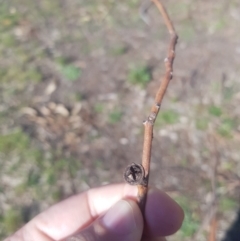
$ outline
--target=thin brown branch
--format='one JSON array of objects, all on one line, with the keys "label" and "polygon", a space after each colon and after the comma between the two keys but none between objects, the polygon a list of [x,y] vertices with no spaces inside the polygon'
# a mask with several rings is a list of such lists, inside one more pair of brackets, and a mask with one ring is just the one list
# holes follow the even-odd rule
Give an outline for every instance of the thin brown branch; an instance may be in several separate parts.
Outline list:
[{"label": "thin brown branch", "polygon": [[211,202],[208,207],[204,217],[202,223],[197,231],[193,236],[193,240],[198,240],[204,229],[209,225],[210,229],[209,228],[209,233],[208,240],[211,241],[216,241],[217,221],[217,207],[218,209],[217,200],[217,177],[218,173],[217,171],[219,163],[219,154],[217,146],[216,138],[212,129],[211,127],[211,129],[208,140],[209,141],[209,145],[211,152],[211,160],[213,160],[212,167],[211,177],[212,194],[212,198]]},{"label": "thin brown branch", "polygon": [[211,133],[209,138],[210,140],[210,145],[212,150],[213,164],[211,177],[212,193],[213,200],[212,201],[215,211],[213,215],[212,219],[210,223],[209,240],[210,241],[216,241],[217,220],[217,189],[216,191],[217,185],[217,171],[219,163],[219,155],[216,140],[213,130],[211,130]]},{"label": "thin brown branch", "polygon": [[165,93],[169,83],[172,78],[173,74],[173,63],[175,55],[175,45],[176,47],[178,37],[176,33],[172,23],[168,15],[166,10],[162,4],[159,0],[151,0],[156,6],[160,12],[163,18],[171,37],[167,55],[167,57],[165,60],[165,68],[166,70],[155,98],[155,104],[151,107],[151,112],[147,119],[144,123],[144,141],[143,146],[142,163],[145,173],[144,177],[144,181],[138,185],[138,201],[143,214],[145,206],[148,187],[148,182],[150,169],[151,151],[152,147],[153,131],[154,124],[158,114]]},{"label": "thin brown branch", "polygon": [[210,230],[209,234],[208,241],[216,241],[216,237],[217,223],[216,215],[215,214],[211,221],[210,226]]},{"label": "thin brown branch", "polygon": [[155,98],[155,102],[151,109],[151,112],[147,119],[144,123],[144,137],[142,159],[142,166],[134,163],[127,167],[124,174],[124,178],[129,184],[134,185],[138,185],[138,199],[139,207],[144,215],[144,212],[147,194],[148,188],[148,183],[150,171],[150,165],[152,144],[153,134],[153,129],[155,121],[159,112],[164,95],[167,89],[169,83],[173,76],[173,63],[175,56],[175,45],[176,47],[178,37],[176,33],[172,23],[167,13],[165,8],[159,0],[151,0],[155,5],[157,7],[163,18],[171,37],[167,54],[167,56],[165,59],[165,73],[163,77]]}]

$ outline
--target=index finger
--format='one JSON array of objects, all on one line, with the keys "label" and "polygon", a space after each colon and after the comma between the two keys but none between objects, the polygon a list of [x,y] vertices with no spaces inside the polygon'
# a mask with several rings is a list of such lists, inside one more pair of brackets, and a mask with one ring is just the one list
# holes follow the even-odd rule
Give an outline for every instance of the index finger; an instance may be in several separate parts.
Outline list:
[{"label": "index finger", "polygon": [[27,232],[27,236],[40,236],[43,234],[44,238],[49,237],[45,240],[59,240],[64,239],[69,236],[83,229],[93,222],[97,218],[106,211],[112,206],[120,200],[124,198],[136,199],[137,193],[137,187],[126,184],[116,184],[112,185],[104,186],[103,187],[91,189],[87,191],[80,194],[75,195],[63,201],[52,206],[48,209],[38,215],[21,229],[20,232]]},{"label": "index finger", "polygon": [[[116,184],[88,190],[88,191],[71,197],[51,207],[47,210],[35,217],[35,218],[22,228],[21,233],[28,232],[27,236],[38,237],[42,235],[45,239],[43,240],[60,240],[70,236],[80,231],[92,223],[97,218],[108,210],[112,206],[120,200],[126,198],[136,200],[137,194],[137,187],[126,184]],[[183,213],[181,208],[166,194],[156,189],[151,189],[148,194],[145,211],[145,234],[152,236],[163,236],[172,234],[180,227],[183,217]]]}]

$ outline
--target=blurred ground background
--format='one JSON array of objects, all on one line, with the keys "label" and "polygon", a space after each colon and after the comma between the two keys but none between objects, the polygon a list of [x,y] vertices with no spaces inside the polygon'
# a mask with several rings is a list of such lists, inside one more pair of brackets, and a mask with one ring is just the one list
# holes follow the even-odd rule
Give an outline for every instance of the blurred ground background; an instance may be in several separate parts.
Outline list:
[{"label": "blurred ground background", "polygon": [[[141,20],[139,13],[140,2],[136,0],[124,0],[120,1],[108,0],[40,0],[0,0],[0,187],[0,239],[7,236],[38,213],[52,204],[77,192],[104,184],[122,182],[122,174],[127,164],[141,161],[143,134],[142,122],[149,113],[160,78],[164,72],[164,61],[168,44],[169,36],[158,11],[153,7],[149,10],[150,27]],[[154,142],[152,158],[150,183],[166,191],[184,207],[186,217],[182,229],[168,240],[206,240],[209,230],[209,212],[217,207],[217,240],[220,240],[234,216],[239,205],[240,165],[240,85],[239,81],[240,69],[240,2],[236,0],[195,0],[163,1],[171,16],[179,36],[174,67],[174,77],[169,87],[154,129]],[[212,188],[213,179],[217,182],[214,192]],[[213,198],[216,193],[217,205],[213,205]]]}]

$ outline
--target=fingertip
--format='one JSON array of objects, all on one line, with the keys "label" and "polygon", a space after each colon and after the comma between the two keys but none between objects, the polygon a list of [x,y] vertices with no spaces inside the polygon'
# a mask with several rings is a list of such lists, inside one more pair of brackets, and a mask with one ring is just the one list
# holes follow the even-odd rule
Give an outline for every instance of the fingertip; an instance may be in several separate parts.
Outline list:
[{"label": "fingertip", "polygon": [[136,229],[140,236],[142,235],[144,224],[144,222],[141,210],[140,210],[139,206],[136,201],[132,200],[128,200],[130,199],[126,200],[129,204],[130,205],[132,210],[132,214],[134,217],[135,222],[136,226]]},{"label": "fingertip", "polygon": [[113,207],[109,209],[102,219],[101,218],[103,224],[106,228],[107,229],[112,232],[121,235],[128,235],[140,230],[141,233],[143,229],[143,220],[141,212],[136,202],[135,202],[131,200],[125,200],[123,199],[116,203]]},{"label": "fingertip", "polygon": [[109,209],[103,217],[99,220],[105,230],[105,235],[99,235],[99,241],[109,241],[107,240],[123,241],[121,240],[127,241],[140,240],[142,235],[143,229],[143,218],[141,212],[137,203],[133,200],[123,199],[116,203],[113,207]]},{"label": "fingertip", "polygon": [[181,227],[184,217],[184,213],[181,207],[171,198],[165,193],[155,188],[148,190],[148,193],[145,211],[145,219],[146,223],[144,232],[148,235],[153,236],[165,236],[170,235],[174,233]]}]

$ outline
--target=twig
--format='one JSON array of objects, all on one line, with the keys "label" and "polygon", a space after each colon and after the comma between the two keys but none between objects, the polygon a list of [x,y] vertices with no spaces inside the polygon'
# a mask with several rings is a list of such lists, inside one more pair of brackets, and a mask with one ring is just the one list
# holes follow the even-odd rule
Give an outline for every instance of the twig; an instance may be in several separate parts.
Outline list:
[{"label": "twig", "polygon": [[210,230],[209,234],[208,241],[216,241],[216,237],[217,223],[216,215],[215,214],[211,221],[210,226]]},{"label": "twig", "polygon": [[138,203],[143,214],[144,212],[145,206],[148,187],[148,183],[150,171],[151,149],[152,148],[153,130],[154,124],[156,119],[165,93],[169,83],[173,76],[173,63],[175,55],[175,45],[176,47],[178,37],[175,30],[173,25],[167,13],[165,8],[159,0],[151,0],[156,6],[160,12],[163,18],[171,37],[169,46],[168,51],[167,58],[165,58],[165,66],[166,70],[155,98],[155,104],[151,107],[151,112],[146,121],[143,123],[145,128],[144,133],[144,138],[142,160],[142,165],[134,164],[130,165],[126,170],[124,176],[126,181],[133,185],[138,185]]},{"label": "twig", "polygon": [[211,131],[210,142],[212,142],[212,152],[214,163],[213,163],[211,179],[212,188],[213,198],[213,204],[215,212],[214,213],[211,221],[210,224],[209,241],[216,241],[217,220],[217,194],[216,190],[217,186],[217,170],[219,163],[219,155],[216,140],[212,129]]},{"label": "twig", "polygon": [[209,145],[211,148],[211,159],[213,159],[213,163],[211,176],[212,196],[212,200],[208,207],[206,212],[205,217],[202,222],[202,223],[197,231],[193,236],[193,240],[198,240],[200,235],[206,227],[208,225],[210,225],[210,227],[208,239],[210,241],[216,241],[217,221],[217,189],[217,170],[219,163],[219,154],[216,141],[216,137],[214,135],[212,128],[211,129],[209,136]]},{"label": "twig", "polygon": [[142,163],[145,173],[145,183],[138,185],[138,199],[140,208],[143,213],[144,211],[146,200],[149,176],[150,172],[150,167],[151,153],[153,134],[153,127],[159,111],[160,109],[161,103],[169,83],[173,76],[173,62],[175,55],[175,48],[177,41],[178,37],[176,33],[172,23],[166,11],[161,2],[157,0],[151,0],[156,6],[160,12],[163,18],[169,32],[171,36],[169,48],[167,57],[165,60],[165,65],[166,71],[164,76],[162,80],[158,91],[155,98],[155,104],[151,107],[151,112],[147,119],[144,123],[145,130],[144,131],[144,141],[143,146]]},{"label": "twig", "polygon": [[192,236],[192,240],[199,240],[199,236],[201,235],[203,231],[209,223],[210,223],[214,216],[216,212],[216,205],[215,207],[212,203],[212,201],[207,208],[206,214],[202,221],[202,222],[199,227],[195,234]]}]

